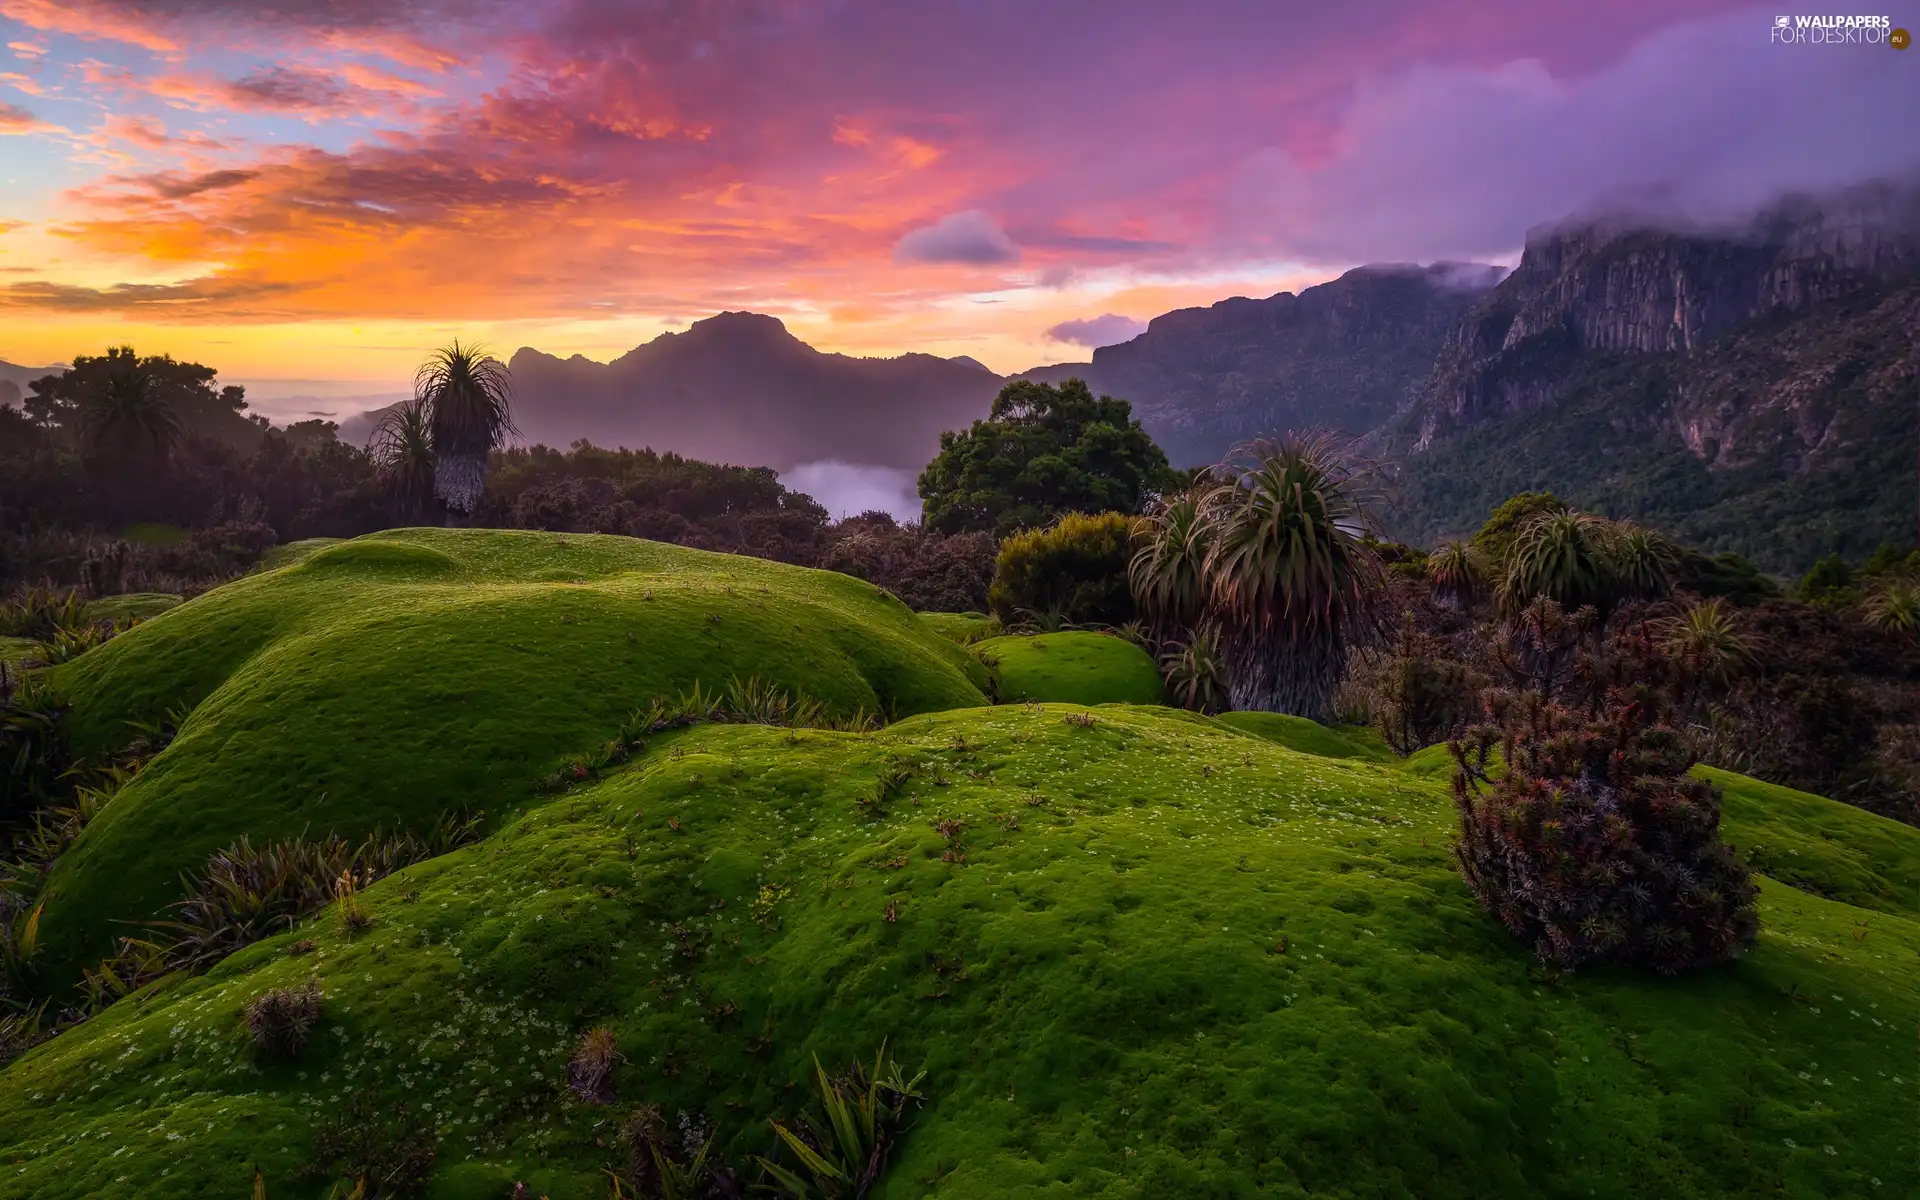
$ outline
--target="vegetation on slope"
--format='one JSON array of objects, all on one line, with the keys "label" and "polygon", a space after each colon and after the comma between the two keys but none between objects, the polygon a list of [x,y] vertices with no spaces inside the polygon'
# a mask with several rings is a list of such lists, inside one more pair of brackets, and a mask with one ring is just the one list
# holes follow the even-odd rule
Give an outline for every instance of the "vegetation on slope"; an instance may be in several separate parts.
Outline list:
[{"label": "vegetation on slope", "polygon": [[[1764,883],[1760,943],[1735,964],[1670,981],[1618,970],[1547,974],[1473,903],[1445,849],[1454,819],[1443,788],[1395,767],[1312,757],[1185,717],[1118,708],[1010,707],[927,714],[866,735],[721,725],[661,736],[630,767],[524,810],[483,843],[396,873],[360,897],[372,925],[352,937],[330,916],[234,956],[207,976],[167,982],[28,1053],[0,1074],[0,1196],[244,1196],[258,1163],[271,1196],[317,1196],[350,1162],[313,1176],[317,1135],[365,1121],[434,1148],[431,1197],[506,1197],[517,1180],[556,1200],[605,1196],[618,1123],[642,1104],[715,1132],[717,1154],[736,1165],[774,1148],[767,1122],[803,1104],[814,1055],[838,1065],[886,1040],[928,1095],[876,1196],[1485,1195],[1905,1195],[1918,1187],[1909,1073],[1920,924]],[[325,1005],[302,1056],[284,1064],[258,1054],[245,1022],[251,1000],[321,978]],[[613,1031],[612,1104],[591,1104],[567,1087],[567,1063],[581,1034],[603,1024]]]},{"label": "vegetation on slope", "polygon": [[123,921],[151,919],[179,895],[179,875],[244,833],[258,840],[325,831],[356,839],[377,827],[425,829],[450,810],[505,815],[566,757],[603,742],[622,718],[650,697],[751,676],[818,699],[834,711],[899,715],[984,702],[985,669],[966,651],[923,627],[901,603],[850,577],[620,538],[413,529],[327,546],[288,567],[244,579],[144,623],[55,673],[55,684],[73,703],[71,726],[79,754],[99,758],[127,740],[129,722],[153,719],[181,702],[196,706],[172,746],[126,787],[58,865],[41,925],[48,979],[67,980],[108,950]]},{"label": "vegetation on slope", "polygon": [[1151,658],[1139,646],[1116,635],[1086,631],[1064,631],[1052,633],[993,637],[975,643],[975,647],[996,673],[999,699],[1004,703],[1035,701],[1092,705],[1110,703],[1153,705],[1164,703],[1161,677]]}]

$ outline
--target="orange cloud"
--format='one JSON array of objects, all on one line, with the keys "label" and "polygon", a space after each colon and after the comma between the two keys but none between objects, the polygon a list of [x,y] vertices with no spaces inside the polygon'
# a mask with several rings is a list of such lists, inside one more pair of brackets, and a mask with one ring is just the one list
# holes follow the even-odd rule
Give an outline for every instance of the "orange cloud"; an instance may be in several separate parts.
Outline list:
[{"label": "orange cloud", "polygon": [[27,76],[12,72],[2,72],[0,76],[0,82],[5,82],[19,91],[29,95],[39,96],[44,94],[43,90],[37,83]]}]

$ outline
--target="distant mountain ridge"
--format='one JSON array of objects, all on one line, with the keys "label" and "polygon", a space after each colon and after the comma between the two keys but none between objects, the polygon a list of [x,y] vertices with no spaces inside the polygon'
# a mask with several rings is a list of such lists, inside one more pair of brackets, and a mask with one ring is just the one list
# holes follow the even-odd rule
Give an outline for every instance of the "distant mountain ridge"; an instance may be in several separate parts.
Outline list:
[{"label": "distant mountain ridge", "polygon": [[916,471],[937,453],[940,433],[984,416],[1002,380],[977,364],[921,354],[870,359],[823,353],[794,337],[776,317],[726,311],[677,333],[667,333],[604,365],[577,355],[565,360],[526,347],[510,360],[516,394],[516,419],[524,439],[563,446],[582,437],[604,444],[652,447],[702,459],[786,470],[803,463],[831,460]]},{"label": "distant mountain ridge", "polygon": [[49,374],[55,374],[66,371],[68,364],[60,363],[45,367],[27,367],[0,360],[0,406],[20,407],[31,382]]},{"label": "distant mountain ridge", "polygon": [[1097,391],[1125,398],[1177,466],[1215,462],[1237,441],[1259,434],[1318,427],[1359,437],[1403,408],[1429,372],[1450,328],[1505,272],[1484,264],[1437,263],[1428,266],[1382,263],[1355,268],[1326,283],[1261,299],[1231,298],[1208,307],[1177,310],[1152,319],[1147,331],[1122,344],[1097,348],[1090,363],[1038,367],[1020,376],[1050,383],[1078,374]]}]

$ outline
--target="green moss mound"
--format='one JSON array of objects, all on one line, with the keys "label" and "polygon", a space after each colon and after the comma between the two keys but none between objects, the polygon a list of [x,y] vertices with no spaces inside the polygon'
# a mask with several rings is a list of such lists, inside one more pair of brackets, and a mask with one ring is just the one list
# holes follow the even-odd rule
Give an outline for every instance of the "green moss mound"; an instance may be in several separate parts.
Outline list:
[{"label": "green moss mound", "polygon": [[975,650],[993,664],[999,683],[999,698],[1004,702],[1042,701],[1090,705],[1108,703],[1155,705],[1164,703],[1163,685],[1156,666],[1144,650],[1123,638],[1101,633],[1070,631],[1035,635],[1013,635],[989,638],[975,643]]},{"label": "green moss mound", "polygon": [[[852,577],[624,538],[469,530],[407,530],[322,547],[291,565],[237,581],[154,618],[55,672],[56,686],[72,699],[76,748],[94,756],[124,744],[130,720],[151,720],[182,702],[196,707],[174,743],[106,809],[57,866],[40,932],[50,981],[72,980],[134,922],[154,917],[181,894],[180,874],[245,832],[255,838],[428,826],[449,808],[508,814],[568,756],[598,747],[636,706],[655,696],[754,676],[818,699],[834,710],[907,714],[984,703],[985,669],[964,650],[926,629],[901,603]],[[568,582],[541,579],[557,569]]]},{"label": "green moss mound", "polygon": [[[1670,980],[1605,970],[1551,979],[1474,903],[1447,860],[1452,813],[1443,789],[1391,766],[1311,756],[1225,728],[1129,709],[1004,708],[926,714],[869,735],[710,726],[656,739],[644,756],[607,778],[523,811],[484,843],[409,869],[369,889],[373,926],[352,940],[328,919],[242,952],[204,978],[167,983],[27,1054],[0,1075],[0,1197],[204,1197],[248,1194],[257,1162],[273,1197],[318,1197],[325,1185],[301,1179],[316,1129],[364,1090],[438,1126],[434,1197],[505,1197],[515,1179],[556,1200],[601,1200],[620,1115],[647,1102],[712,1121],[730,1160],[770,1149],[766,1118],[793,1111],[814,1055],[835,1064],[889,1042],[910,1068],[925,1066],[928,1097],[876,1196],[1826,1197],[1916,1194],[1911,1031],[1920,1014],[1920,923],[1765,883],[1760,943],[1734,965]],[[327,1010],[303,1059],[283,1067],[256,1060],[240,1018],[250,996],[312,976],[324,980]],[[580,1031],[605,1021],[619,1037],[614,1106],[587,1105],[564,1087],[566,1059]],[[910,773],[875,816],[876,777]]]},{"label": "green moss mound", "polygon": [[332,538],[312,538],[293,541],[269,548],[262,556],[260,566],[264,571],[292,565],[325,548],[341,544],[342,539]]},{"label": "green moss mound", "polygon": [[1818,896],[1909,918],[1920,913],[1920,830],[1826,798],[1704,766],[1695,771],[1722,788],[1723,836],[1741,851],[1755,870]]},{"label": "green moss mound", "polygon": [[183,598],[175,593],[144,593],[128,593],[96,600],[89,604],[87,611],[91,619],[116,621],[131,618],[146,620],[178,606]]},{"label": "green moss mound", "polygon": [[927,612],[919,614],[920,620],[929,627],[942,635],[962,644],[970,644],[998,635],[1001,631],[1000,621],[992,616],[975,612],[959,613],[943,613]]},{"label": "green moss mound", "polygon": [[1305,718],[1283,714],[1259,712],[1228,712],[1215,718],[1219,723],[1304,753],[1336,759],[1360,759],[1379,762],[1394,762],[1397,758],[1375,731],[1357,726],[1331,728]]}]

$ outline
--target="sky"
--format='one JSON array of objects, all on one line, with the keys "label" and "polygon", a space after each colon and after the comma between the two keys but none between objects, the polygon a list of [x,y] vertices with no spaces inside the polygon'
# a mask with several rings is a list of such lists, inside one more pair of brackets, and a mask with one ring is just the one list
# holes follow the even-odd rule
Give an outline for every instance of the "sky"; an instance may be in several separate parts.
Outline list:
[{"label": "sky", "polygon": [[602,359],[724,308],[769,312],[821,349],[856,354],[968,354],[1000,372],[1083,358],[1174,307],[1297,289],[1368,261],[1515,260],[1531,225],[1627,203],[1700,216],[1736,216],[1787,190],[1828,187],[1920,167],[1920,49],[1770,44],[1775,12],[1700,0],[1347,0],[1339,4],[1256,0],[214,0],[0,0],[0,359],[37,366],[122,342],[207,363],[265,395],[338,396],[401,389],[426,351],[454,336]]}]

